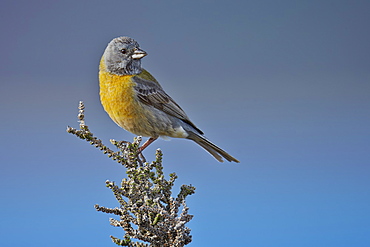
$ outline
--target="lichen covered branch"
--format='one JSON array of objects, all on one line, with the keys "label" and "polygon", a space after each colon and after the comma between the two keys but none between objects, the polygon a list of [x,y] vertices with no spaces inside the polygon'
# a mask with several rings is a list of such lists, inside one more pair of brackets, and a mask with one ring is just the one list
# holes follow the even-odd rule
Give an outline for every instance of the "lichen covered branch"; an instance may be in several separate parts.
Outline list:
[{"label": "lichen covered branch", "polygon": [[175,173],[169,174],[169,179],[166,179],[163,172],[162,159],[163,154],[159,148],[156,152],[155,160],[150,163],[146,162],[142,157],[140,160],[138,151],[142,137],[136,137],[132,143],[124,141],[119,141],[111,140],[111,142],[119,151],[114,151],[103,144],[101,140],[95,137],[91,132],[85,123],[84,114],[84,104],[80,101],[78,118],[80,123],[80,129],[75,129],[71,127],[67,127],[67,132],[87,141],[104,152],[109,157],[116,161],[125,167],[127,178],[124,178],[119,185],[111,181],[106,181],[106,185],[113,193],[120,207],[111,208],[95,205],[95,210],[114,215],[120,219],[110,219],[110,225],[117,227],[121,227],[125,233],[122,239],[111,236],[113,242],[121,246],[130,246],[134,247],[149,246],[168,247],[173,246],[180,247],[186,245],[192,241],[189,228],[184,225],[194,217],[188,213],[189,209],[186,204],[186,198],[195,192],[195,187],[188,185],[182,185],[179,193],[176,197],[172,197],[172,189],[177,178]]}]

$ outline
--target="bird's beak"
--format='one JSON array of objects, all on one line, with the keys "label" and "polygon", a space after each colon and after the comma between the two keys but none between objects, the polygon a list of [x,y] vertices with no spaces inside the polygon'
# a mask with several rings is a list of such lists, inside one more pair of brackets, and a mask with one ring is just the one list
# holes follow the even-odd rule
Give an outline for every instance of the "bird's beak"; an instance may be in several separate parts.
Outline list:
[{"label": "bird's beak", "polygon": [[147,54],[146,52],[142,50],[137,48],[134,52],[132,56],[133,59],[140,59],[147,55]]}]

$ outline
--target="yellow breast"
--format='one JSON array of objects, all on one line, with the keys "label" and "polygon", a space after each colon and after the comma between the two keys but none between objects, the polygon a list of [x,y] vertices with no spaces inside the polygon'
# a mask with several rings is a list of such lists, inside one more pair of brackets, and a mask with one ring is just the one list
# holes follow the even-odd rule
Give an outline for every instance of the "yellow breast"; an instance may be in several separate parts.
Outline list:
[{"label": "yellow breast", "polygon": [[[101,61],[100,66],[99,76],[100,86],[100,96],[101,102],[105,110],[109,115],[114,122],[123,128],[131,132],[135,133],[135,126],[140,119],[141,115],[142,115],[141,110],[142,109],[140,105],[135,99],[135,93],[134,89],[135,83],[132,79],[133,75],[118,75],[107,72],[104,65],[104,61]],[[141,134],[140,132],[135,134]]]}]

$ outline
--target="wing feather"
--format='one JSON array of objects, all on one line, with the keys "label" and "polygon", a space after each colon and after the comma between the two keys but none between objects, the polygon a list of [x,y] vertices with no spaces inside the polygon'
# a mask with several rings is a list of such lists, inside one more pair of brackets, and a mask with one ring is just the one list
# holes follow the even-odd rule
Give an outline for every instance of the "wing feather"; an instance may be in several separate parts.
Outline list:
[{"label": "wing feather", "polygon": [[[170,115],[180,119],[191,126],[201,134],[204,133],[196,127],[190,120],[186,114],[182,109],[162,88],[156,80],[147,80],[147,78],[150,79],[151,75],[144,70],[146,79],[140,77],[140,75],[136,76],[133,78],[136,83],[135,88],[134,86],[138,99],[143,103],[152,106]],[[150,77],[147,75],[148,73]]]}]

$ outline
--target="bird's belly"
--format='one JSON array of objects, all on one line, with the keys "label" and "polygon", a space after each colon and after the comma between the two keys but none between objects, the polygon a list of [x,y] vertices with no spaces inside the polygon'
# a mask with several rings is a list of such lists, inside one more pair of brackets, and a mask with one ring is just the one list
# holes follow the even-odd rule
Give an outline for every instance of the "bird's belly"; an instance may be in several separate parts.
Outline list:
[{"label": "bird's belly", "polygon": [[140,105],[135,98],[135,94],[134,89],[135,83],[131,80],[132,76],[128,75],[124,76],[114,75],[107,72],[99,72],[100,88],[100,99],[103,106],[105,110],[114,122],[121,127],[134,134],[146,136],[151,136],[145,131],[146,127],[142,118],[142,114]]},{"label": "bird's belly", "polygon": [[151,106],[146,105],[140,102],[137,98],[134,90],[135,82],[131,79],[133,75],[120,76],[111,74],[107,72],[99,72],[100,88],[100,96],[101,102],[105,110],[115,123],[126,130],[137,135],[155,137],[162,136],[166,136],[183,138],[187,136],[186,131],[181,126],[175,125],[173,119],[163,112]]}]

